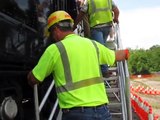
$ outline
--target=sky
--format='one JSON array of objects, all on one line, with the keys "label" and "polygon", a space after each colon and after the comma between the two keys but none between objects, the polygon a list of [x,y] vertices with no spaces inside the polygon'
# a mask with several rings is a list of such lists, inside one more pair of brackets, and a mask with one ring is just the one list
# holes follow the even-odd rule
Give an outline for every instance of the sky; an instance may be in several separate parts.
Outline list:
[{"label": "sky", "polygon": [[160,45],[160,0],[114,0],[114,1],[117,5],[120,11],[119,22],[120,37],[122,41],[122,44],[123,48],[127,48],[138,49],[142,48],[144,49],[148,49],[154,45]]}]

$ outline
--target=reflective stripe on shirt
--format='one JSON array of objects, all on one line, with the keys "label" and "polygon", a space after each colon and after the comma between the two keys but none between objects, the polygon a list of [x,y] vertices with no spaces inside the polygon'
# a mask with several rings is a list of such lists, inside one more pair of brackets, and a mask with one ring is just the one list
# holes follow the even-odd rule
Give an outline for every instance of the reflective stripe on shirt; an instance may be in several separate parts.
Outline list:
[{"label": "reflective stripe on shirt", "polygon": [[[64,71],[65,76],[66,84],[61,86],[56,87],[57,94],[58,93],[64,92],[68,91],[78,89],[82,87],[84,87],[100,83],[103,83],[103,81],[102,77],[96,77],[82,80],[77,82],[73,82],[72,76],[71,73],[70,65],[67,53],[65,48],[63,44],[61,43],[63,42],[58,42],[56,45],[61,55],[62,62],[63,66],[65,73]],[[99,51],[97,46],[95,42],[93,40],[92,42],[95,47],[97,54],[97,58],[99,55]],[[62,54],[63,51],[63,56]],[[99,72],[101,73],[100,70]]]}]

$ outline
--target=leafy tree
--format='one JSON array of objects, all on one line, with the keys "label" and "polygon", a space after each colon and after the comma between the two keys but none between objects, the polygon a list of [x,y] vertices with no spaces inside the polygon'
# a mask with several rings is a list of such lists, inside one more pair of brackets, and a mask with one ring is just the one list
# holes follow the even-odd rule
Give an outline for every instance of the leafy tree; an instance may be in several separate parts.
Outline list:
[{"label": "leafy tree", "polygon": [[151,68],[153,69],[152,72],[155,72],[160,71],[160,46],[156,45],[156,46],[151,47],[149,51],[148,52],[149,56],[148,57],[150,56],[151,62],[150,60],[151,64]]},{"label": "leafy tree", "polygon": [[159,45],[154,45],[156,46],[152,46],[150,49],[146,50],[142,49],[138,49],[134,50],[130,49],[130,59],[128,61],[129,72],[132,74],[148,74],[152,72],[156,72],[160,71],[160,47]]},{"label": "leafy tree", "polygon": [[129,67],[131,71],[130,70],[131,74],[146,74],[150,73],[149,70],[149,65],[146,53],[146,51],[142,49],[141,49],[139,50],[138,50],[131,52],[131,56],[129,60],[129,66],[131,67]]}]

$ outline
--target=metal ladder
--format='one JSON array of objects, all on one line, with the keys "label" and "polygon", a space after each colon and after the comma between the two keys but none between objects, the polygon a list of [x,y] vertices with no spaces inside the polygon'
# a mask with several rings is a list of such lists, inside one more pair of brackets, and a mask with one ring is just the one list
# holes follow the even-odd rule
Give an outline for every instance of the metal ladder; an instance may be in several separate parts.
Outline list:
[{"label": "metal ladder", "polygon": [[[109,108],[112,115],[112,119],[115,120],[132,120],[132,112],[130,98],[130,90],[129,85],[130,87],[129,79],[129,75],[128,71],[127,62],[125,61],[121,62],[117,62],[114,66],[110,67],[109,68],[109,73],[113,73],[109,76],[110,77],[104,78],[107,94],[110,102],[109,104]],[[115,24],[113,25],[115,33],[114,34],[114,39],[111,41],[107,41],[107,42],[106,46],[111,49],[114,50],[118,50],[122,49],[122,45],[120,37],[119,27],[118,24]]]}]

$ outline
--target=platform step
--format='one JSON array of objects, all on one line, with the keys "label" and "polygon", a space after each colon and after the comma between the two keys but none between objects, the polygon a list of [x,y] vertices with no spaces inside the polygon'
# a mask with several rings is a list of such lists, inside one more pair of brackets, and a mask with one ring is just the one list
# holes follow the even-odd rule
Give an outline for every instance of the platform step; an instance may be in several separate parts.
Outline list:
[{"label": "platform step", "polygon": [[110,103],[108,104],[109,108],[121,108],[121,105],[123,104],[119,103]]},{"label": "platform step", "polygon": [[112,117],[114,114],[114,116],[117,115],[122,115],[122,113],[113,113],[111,112]]},{"label": "platform step", "polygon": [[117,71],[117,67],[109,67],[108,70],[112,72],[112,71],[116,72]]},{"label": "platform step", "polygon": [[120,88],[107,88],[106,92],[107,90],[107,93],[112,93],[115,92],[113,93],[118,92],[120,91]]},{"label": "platform step", "polygon": [[106,81],[118,80],[119,77],[117,76],[112,76],[107,78],[103,77],[103,80]]}]

